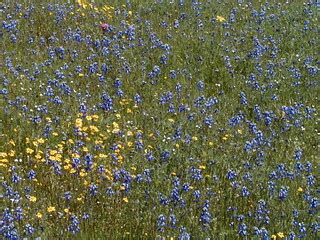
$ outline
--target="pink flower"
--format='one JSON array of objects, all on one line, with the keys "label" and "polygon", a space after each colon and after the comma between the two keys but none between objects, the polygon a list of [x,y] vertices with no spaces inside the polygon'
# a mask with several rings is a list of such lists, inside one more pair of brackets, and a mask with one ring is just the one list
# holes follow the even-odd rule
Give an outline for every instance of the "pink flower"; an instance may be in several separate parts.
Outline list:
[{"label": "pink flower", "polygon": [[100,23],[100,27],[103,31],[107,31],[109,27],[110,26],[106,23],[102,23],[101,25]]}]

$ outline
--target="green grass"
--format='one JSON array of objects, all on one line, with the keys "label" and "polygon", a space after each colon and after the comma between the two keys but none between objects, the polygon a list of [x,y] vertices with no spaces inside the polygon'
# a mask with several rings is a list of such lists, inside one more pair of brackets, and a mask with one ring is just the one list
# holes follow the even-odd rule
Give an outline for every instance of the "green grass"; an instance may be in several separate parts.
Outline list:
[{"label": "green grass", "polygon": [[[310,214],[310,203],[304,200],[303,194],[309,194],[313,199],[318,199],[317,184],[307,184],[307,176],[318,178],[319,148],[319,92],[318,73],[314,76],[310,75],[304,61],[308,57],[313,57],[312,66],[319,70],[318,57],[316,51],[319,44],[317,23],[319,15],[315,6],[308,6],[299,1],[287,4],[283,1],[270,1],[270,5],[256,1],[252,4],[237,4],[230,1],[208,1],[194,7],[188,0],[183,7],[177,4],[134,1],[129,5],[122,1],[95,1],[98,9],[106,5],[114,7],[109,14],[57,1],[51,11],[45,1],[33,1],[34,9],[29,18],[22,17],[31,3],[22,1],[22,14],[16,13],[14,1],[4,1],[1,6],[0,22],[9,21],[8,14],[18,21],[17,31],[9,32],[2,28],[0,34],[2,54],[0,60],[0,90],[6,88],[9,94],[0,94],[0,152],[8,154],[14,149],[14,155],[1,157],[9,161],[1,167],[1,182],[7,182],[22,198],[15,204],[5,193],[5,186],[0,194],[4,194],[1,210],[22,207],[24,211],[24,220],[14,222],[17,231],[25,238],[24,227],[28,222],[36,229],[32,237],[50,239],[177,239],[183,226],[193,239],[261,239],[254,235],[253,227],[266,228],[270,237],[282,231],[287,238],[291,231],[299,236],[299,228],[292,225],[294,209],[300,212],[297,221],[306,225],[306,239],[316,239],[316,233],[312,229],[312,224],[317,222],[316,213]],[[312,163],[313,168],[310,172],[304,171],[292,179],[286,177],[275,180],[275,194],[268,192],[269,175],[282,163],[290,174],[295,171],[294,153],[298,148],[303,150],[302,164]],[[270,145],[262,145],[252,151],[244,152],[245,143],[255,137],[245,120],[235,127],[229,126],[229,119],[241,112],[246,120],[254,122],[266,138],[272,138]],[[97,126],[99,133],[87,131],[90,137],[76,136],[74,129],[81,103],[86,103],[89,116],[98,115],[97,121],[83,119],[83,126]],[[71,95],[66,95],[56,86],[52,86],[55,95],[64,100],[61,106],[51,102],[45,94],[49,79],[58,79],[57,70],[64,73],[64,79],[59,80],[72,88]],[[159,204],[159,194],[170,197],[176,175],[182,184],[189,183],[193,188],[188,192],[179,191],[179,195],[185,202],[183,208],[173,201],[166,205]],[[108,55],[104,57],[102,48],[71,40],[71,34],[79,28],[83,38],[102,41],[104,36],[111,41]],[[122,180],[108,179],[111,175],[107,171],[104,179],[97,169],[102,163],[109,172],[125,169],[132,178],[128,192],[122,189]],[[72,156],[76,148],[82,160],[88,152],[94,157],[93,170],[85,170],[84,162],[76,174],[70,173]],[[153,47],[150,37],[152,33],[171,47],[167,64],[160,64],[160,58],[166,51]],[[158,231],[157,220],[160,214],[176,214],[177,227],[166,227],[164,232]],[[126,31],[129,25],[135,26],[135,45],[139,44],[139,38],[143,40],[144,46],[129,47],[128,37],[112,38],[120,31]],[[266,201],[271,223],[267,224],[254,217],[260,198]],[[80,217],[87,212],[90,219],[80,221],[80,231],[76,236],[68,232],[71,214]],[[194,107],[194,102],[200,96],[218,98],[218,103],[211,109]],[[103,62],[111,68],[100,83],[97,74],[89,74],[89,66],[96,62],[100,68]],[[274,118],[270,126],[256,119],[254,105],[260,106],[262,112],[273,112]],[[168,91],[174,93],[172,103],[177,113],[168,113],[168,105],[159,104],[160,97]],[[204,226],[199,220],[205,200],[210,201],[211,222]],[[99,106],[104,91],[113,98],[114,111],[103,111]],[[251,58],[255,36],[268,50],[259,58]],[[298,103],[304,104],[292,121],[282,110],[282,106],[294,106]],[[248,226],[248,236],[238,236],[238,222],[233,215],[245,215],[244,223]],[[54,56],[50,65],[44,64],[48,59],[48,49],[65,48],[65,59]],[[134,179],[146,169],[150,169],[152,182],[137,183]],[[236,170],[239,188],[233,188],[226,176],[229,170]],[[290,67],[299,68],[302,75],[299,86],[295,86]],[[255,74],[262,90],[253,89],[247,82],[251,73]],[[265,5],[267,18],[261,22],[252,16],[253,10],[261,11]],[[115,27],[114,33],[103,34],[99,26],[101,21]],[[28,69],[30,74],[20,71],[15,75],[6,64],[10,58],[14,67]],[[161,74],[153,80],[147,76],[156,64],[161,67]],[[198,181],[191,178],[190,167],[201,170],[203,178]],[[285,201],[278,200],[281,186],[289,187],[289,194]],[[118,97],[114,82],[117,78],[122,81],[123,97]],[[98,184],[98,195],[93,197],[88,193],[89,184]],[[60,149],[61,159],[49,160],[50,150]],[[299,119],[301,126],[282,132],[285,123],[292,124]],[[134,145],[140,131],[142,135],[143,150],[136,150]],[[226,26],[232,8],[237,10],[236,21]],[[24,179],[15,185],[11,179],[14,171]],[[138,92],[144,101],[138,106],[134,106],[134,97]],[[154,152],[155,161],[147,161],[144,154],[150,150]],[[240,104],[239,92],[245,92],[248,105]],[[241,186],[246,186],[251,193],[248,197],[241,197]],[[307,106],[317,110],[310,119],[304,111]],[[204,125],[204,119],[212,115],[214,122],[211,127]],[[164,150],[172,152],[167,162],[160,159]],[[26,179],[31,168],[36,172],[36,181]],[[48,113],[37,113],[38,105],[47,105]],[[69,203],[63,199],[65,191],[72,192],[72,199]],[[230,59],[233,73],[228,72],[225,62],[227,55]],[[121,136],[111,132],[116,128],[114,121],[125,134]],[[173,22],[184,13],[185,17],[176,29]],[[26,99],[17,106],[9,103],[22,96]],[[194,201],[193,193],[196,189],[202,193],[199,201]],[[61,9],[65,14],[60,23],[54,22]],[[29,119],[37,115],[41,116],[41,123],[35,124]],[[180,126],[182,139],[171,139]],[[189,110],[178,113],[179,104],[185,104]],[[74,72],[77,66],[82,66],[84,77]],[[256,159],[262,151],[265,156],[260,166]],[[183,86],[179,97],[175,93],[178,82]],[[35,81],[30,80],[38,66],[40,72]],[[210,21],[218,16],[224,16],[226,22]],[[197,85],[200,80],[206,85],[203,91],[198,90]],[[170,69],[178,72],[176,79],[170,79]],[[109,186],[116,192],[110,197],[105,192]],[[244,181],[243,176],[247,173],[252,176],[252,182]],[[48,206],[56,206],[56,211],[51,214],[46,211]],[[124,73],[123,68],[129,62],[131,74]],[[74,144],[78,140],[83,141],[87,150]],[[49,136],[43,135],[47,126],[53,128]],[[61,167],[61,175],[55,173],[54,163]],[[110,148],[115,144],[123,145],[118,152]],[[275,75],[271,76],[267,71],[273,63]],[[306,19],[310,22],[308,31],[303,30]],[[28,201],[29,195],[38,197],[36,202]],[[167,29],[160,26],[162,21],[169,23]],[[112,153],[123,159],[114,162]],[[17,36],[17,43],[11,41],[12,33]],[[264,70],[258,77],[257,64]],[[184,142],[189,135],[192,139],[190,145]],[[226,211],[230,207],[238,207],[235,212]],[[71,57],[74,50],[80,55],[76,58]],[[114,53],[119,46],[121,58]],[[39,42],[42,36],[46,41],[42,46]],[[45,143],[34,144],[41,137]],[[35,151],[30,154],[25,151],[28,147]],[[305,14],[304,9],[313,11],[310,15]],[[42,213],[42,218],[36,219],[37,212]],[[194,121],[187,120],[193,112]],[[25,192],[26,187],[32,188],[30,193]],[[272,47],[277,54],[271,57]],[[67,207],[72,214],[63,212]],[[27,43],[31,36],[34,43]],[[271,99],[274,94],[279,100]],[[69,69],[62,69],[66,63]],[[276,42],[268,41],[269,36]]]}]

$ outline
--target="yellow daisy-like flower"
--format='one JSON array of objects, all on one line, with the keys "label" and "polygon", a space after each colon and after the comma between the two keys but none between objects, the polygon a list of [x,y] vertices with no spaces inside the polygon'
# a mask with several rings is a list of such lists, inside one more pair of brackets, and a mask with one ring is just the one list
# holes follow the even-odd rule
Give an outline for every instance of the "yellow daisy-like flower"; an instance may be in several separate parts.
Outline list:
[{"label": "yellow daisy-like flower", "polygon": [[68,164],[63,167],[65,170],[69,170],[72,166],[71,164]]},{"label": "yellow daisy-like flower", "polygon": [[47,208],[47,212],[51,213],[52,212],[56,211],[56,208],[52,206],[50,206]]},{"label": "yellow daisy-like flower", "polygon": [[0,159],[0,163],[8,163],[10,161],[7,159]]},{"label": "yellow daisy-like flower", "polygon": [[129,201],[127,197],[126,197],[122,199],[124,200],[123,201],[126,203],[130,202]]},{"label": "yellow daisy-like flower", "polygon": [[34,202],[38,201],[36,200],[38,199],[34,196],[30,196],[29,201]]},{"label": "yellow daisy-like flower", "polygon": [[223,22],[227,20],[222,16],[217,16],[217,20],[220,22]]},{"label": "yellow daisy-like flower", "polygon": [[15,156],[15,151],[14,150],[10,150],[8,154],[8,155],[12,157]]},{"label": "yellow daisy-like flower", "polygon": [[278,237],[280,238],[284,238],[285,236],[283,232],[279,232],[278,234],[277,232]]},{"label": "yellow daisy-like flower", "polygon": [[77,117],[75,124],[75,126],[79,128],[82,127],[82,119],[78,118]]},{"label": "yellow daisy-like flower", "polygon": [[2,158],[7,157],[7,153],[3,152],[0,152],[0,157],[4,157]]},{"label": "yellow daisy-like flower", "polygon": [[37,218],[40,218],[38,219],[42,218],[43,215],[39,212],[36,214]]},{"label": "yellow daisy-like flower", "polygon": [[27,154],[31,154],[35,151],[33,149],[29,148],[27,148],[26,151]]},{"label": "yellow daisy-like flower", "polygon": [[223,137],[221,138],[226,141],[228,139],[229,135],[227,134]]}]

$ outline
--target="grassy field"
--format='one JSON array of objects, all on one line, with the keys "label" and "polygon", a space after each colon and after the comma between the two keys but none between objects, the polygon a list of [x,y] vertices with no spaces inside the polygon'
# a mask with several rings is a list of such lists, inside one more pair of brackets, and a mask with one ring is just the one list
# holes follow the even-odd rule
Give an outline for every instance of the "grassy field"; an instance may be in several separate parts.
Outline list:
[{"label": "grassy field", "polygon": [[319,164],[320,160],[319,97],[319,4],[314,1],[182,1],[94,1],[17,1],[5,0],[0,3],[0,183],[0,239],[260,239],[317,239],[319,235]]}]

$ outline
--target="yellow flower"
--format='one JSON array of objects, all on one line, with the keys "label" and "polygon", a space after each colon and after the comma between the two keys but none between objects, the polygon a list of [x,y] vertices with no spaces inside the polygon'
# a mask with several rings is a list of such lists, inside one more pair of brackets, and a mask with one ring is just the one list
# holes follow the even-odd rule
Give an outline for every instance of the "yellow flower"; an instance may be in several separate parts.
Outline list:
[{"label": "yellow flower", "polygon": [[228,139],[229,135],[227,134],[223,137],[221,138],[226,141]]},{"label": "yellow flower", "polygon": [[89,127],[92,134],[99,132],[99,129],[95,126],[92,125]]},{"label": "yellow flower", "polygon": [[226,19],[222,16],[217,16],[217,20],[220,22],[224,22]]},{"label": "yellow flower", "polygon": [[68,164],[64,166],[64,169],[67,170],[71,168],[73,166],[70,164]]},{"label": "yellow flower", "polygon": [[72,155],[72,158],[79,158],[81,156],[77,153],[72,153],[71,157]]},{"label": "yellow flower", "polygon": [[51,156],[50,155],[49,160],[53,161],[57,161],[56,157],[55,156]]},{"label": "yellow flower", "polygon": [[88,148],[84,146],[83,149],[82,147],[83,152],[88,152],[90,150]]},{"label": "yellow flower", "polygon": [[27,154],[31,154],[35,151],[33,149],[29,148],[27,148],[26,151]]},{"label": "yellow flower", "polygon": [[9,156],[13,157],[15,155],[15,151],[14,150],[10,150],[8,154]]},{"label": "yellow flower", "polygon": [[298,190],[298,192],[303,192],[303,188],[299,187]]},{"label": "yellow flower", "polygon": [[52,206],[51,206],[47,208],[47,212],[51,213],[52,212],[56,211],[56,208]]},{"label": "yellow flower", "polygon": [[129,202],[128,198],[126,196],[124,199],[123,197],[123,201],[127,203]]},{"label": "yellow flower", "polygon": [[8,159],[0,159],[0,163],[8,163],[9,162]]},{"label": "yellow flower", "polygon": [[69,212],[70,212],[68,208],[65,208],[64,211],[67,215]]},{"label": "yellow flower", "polygon": [[116,128],[112,130],[112,133],[116,134],[119,133],[120,129]]},{"label": "yellow flower", "polygon": [[97,115],[92,115],[93,120],[96,121],[98,120],[99,116]]},{"label": "yellow flower", "polygon": [[206,166],[202,165],[201,165],[200,164],[199,169],[204,169],[202,170],[206,169]]},{"label": "yellow flower", "polygon": [[49,153],[50,155],[54,155],[58,153],[57,152],[56,150],[50,150]]},{"label": "yellow flower", "polygon": [[279,232],[278,234],[277,232],[278,237],[280,238],[284,238],[285,236],[283,232]]},{"label": "yellow flower", "polygon": [[78,128],[82,127],[82,119],[78,118],[77,117],[75,124],[76,127]]},{"label": "yellow flower", "polygon": [[50,117],[46,117],[46,122],[47,120],[50,124],[52,121]]},{"label": "yellow flower", "polygon": [[29,200],[32,202],[36,202],[37,200],[38,199],[34,196],[30,196]]},{"label": "yellow flower", "polygon": [[36,214],[37,218],[40,218],[38,219],[42,218],[43,215],[39,212]]},{"label": "yellow flower", "polygon": [[0,157],[4,157],[2,158],[7,157],[7,153],[3,152],[0,152]]}]

